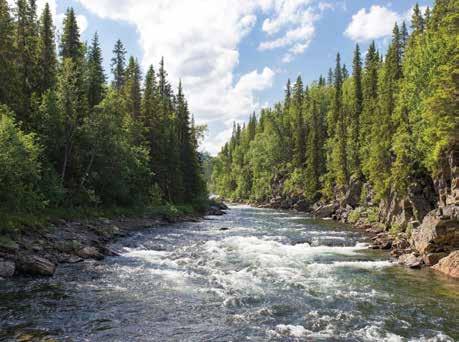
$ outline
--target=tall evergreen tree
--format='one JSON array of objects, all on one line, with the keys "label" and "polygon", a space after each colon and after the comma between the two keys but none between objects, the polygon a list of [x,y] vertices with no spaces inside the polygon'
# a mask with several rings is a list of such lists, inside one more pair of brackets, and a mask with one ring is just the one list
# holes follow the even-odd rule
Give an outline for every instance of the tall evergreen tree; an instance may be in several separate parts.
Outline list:
[{"label": "tall evergreen tree", "polygon": [[121,40],[117,40],[117,41],[113,50],[113,57],[111,61],[111,69],[113,76],[113,80],[112,84],[115,89],[120,92],[124,85],[125,81],[126,56],[127,53]]},{"label": "tall evergreen tree", "polygon": [[360,175],[360,129],[360,122],[363,109],[363,100],[362,77],[362,64],[360,48],[358,43],[355,48],[353,60],[353,84],[354,106],[351,118],[350,130],[349,134],[350,142],[349,140],[350,147],[349,151],[350,155],[350,171],[354,174]]},{"label": "tall evergreen tree", "polygon": [[0,85],[0,103],[9,105],[12,108],[16,108],[13,104],[15,97],[14,95],[16,82],[15,57],[14,36],[14,24],[13,19],[10,14],[10,10],[8,5],[7,0],[0,0]]},{"label": "tall evergreen tree", "polygon": [[63,33],[61,38],[60,53],[61,58],[67,58],[78,59],[83,56],[83,46],[80,40],[80,35],[75,13],[73,8],[68,8],[63,23]]},{"label": "tall evergreen tree", "polygon": [[88,87],[87,91],[88,105],[90,109],[99,104],[102,100],[104,96],[105,90],[105,83],[106,79],[103,68],[102,63],[102,52],[100,46],[97,31],[94,36],[88,53],[87,66],[87,73]]},{"label": "tall evergreen tree", "polygon": [[128,110],[131,114],[134,119],[140,118],[141,112],[141,101],[142,97],[141,92],[141,80],[142,78],[139,63],[135,58],[131,56],[126,70],[125,77],[125,97],[127,102]]},{"label": "tall evergreen tree", "polygon": [[16,111],[19,119],[27,126],[31,112],[31,105],[32,95],[37,86],[39,77],[38,56],[38,45],[39,41],[38,30],[38,21],[36,17],[36,7],[34,1],[21,0],[17,0],[16,7],[17,14],[16,31],[16,54],[17,58],[16,63],[19,89],[18,104]]},{"label": "tall evergreen tree", "polygon": [[305,158],[306,130],[305,128],[303,106],[304,108],[304,94],[303,83],[300,75],[298,77],[293,88],[292,105],[291,109],[293,113],[292,117],[293,119],[292,123],[293,141],[293,162],[295,167],[300,167],[304,166]]},{"label": "tall evergreen tree", "polygon": [[39,92],[43,93],[47,90],[54,87],[56,82],[57,62],[55,39],[53,21],[49,5],[47,2],[41,16],[40,23],[40,38],[39,47],[40,51],[39,56],[40,78],[39,83]]}]

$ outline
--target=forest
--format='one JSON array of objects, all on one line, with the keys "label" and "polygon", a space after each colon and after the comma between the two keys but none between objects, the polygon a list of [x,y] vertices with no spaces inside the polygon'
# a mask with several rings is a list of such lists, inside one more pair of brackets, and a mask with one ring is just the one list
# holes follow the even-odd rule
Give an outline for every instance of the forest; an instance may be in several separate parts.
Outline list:
[{"label": "forest", "polygon": [[[436,1],[434,8],[423,12],[417,4],[413,9],[411,24],[395,24],[390,44],[385,53],[378,51],[374,41],[366,52],[361,51],[359,45],[355,46],[351,72],[337,53],[335,65],[315,82],[305,86],[300,75],[292,85],[290,79],[286,85],[284,101],[264,110],[256,117],[255,112],[246,125],[234,124],[232,137],[214,160],[211,191],[232,200],[262,204],[287,199],[286,208],[297,202],[305,209],[319,200],[323,203],[339,201],[341,206],[378,205],[389,207],[394,203],[412,197],[413,192],[421,192],[425,198],[434,195],[451,184],[451,179],[457,176],[457,168],[444,171],[449,159],[457,159],[459,142],[458,115],[459,1]],[[350,201],[346,196],[356,182],[364,185],[358,193],[359,198]],[[426,211],[435,207],[429,198]]]},{"label": "forest", "polygon": [[157,68],[150,66],[144,78],[137,58],[129,55],[119,39],[114,46],[111,67],[112,77],[108,78],[104,70],[99,37],[96,32],[91,42],[82,42],[74,10],[70,7],[66,12],[62,32],[57,36],[49,5],[41,13],[37,13],[36,0],[18,0],[13,10],[5,0],[0,0],[0,216],[5,224],[14,216],[38,213],[57,208],[80,208],[149,207],[167,204],[200,206],[207,198],[206,186],[202,176],[201,157],[196,149],[206,127],[195,126],[180,82],[175,92],[169,82],[163,58]]}]

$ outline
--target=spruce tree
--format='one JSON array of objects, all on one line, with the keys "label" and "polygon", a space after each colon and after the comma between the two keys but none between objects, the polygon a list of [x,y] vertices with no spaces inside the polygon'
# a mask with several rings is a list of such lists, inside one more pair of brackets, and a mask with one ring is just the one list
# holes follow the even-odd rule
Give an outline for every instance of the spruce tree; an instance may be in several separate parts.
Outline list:
[{"label": "spruce tree", "polygon": [[336,171],[337,177],[337,183],[342,186],[346,186],[349,178],[348,166],[347,145],[346,118],[343,106],[343,74],[341,66],[341,60],[339,52],[336,58],[335,79],[334,88],[335,88],[333,112],[333,116],[336,121],[335,139],[337,151],[337,160],[339,167]]},{"label": "spruce tree", "polygon": [[0,85],[0,103],[9,105],[13,109],[17,107],[14,104],[15,100],[16,82],[15,57],[14,36],[14,25],[8,5],[7,0],[0,0]]},{"label": "spruce tree", "polygon": [[47,2],[41,16],[40,23],[40,38],[39,47],[40,51],[39,58],[40,73],[39,88],[39,92],[43,93],[47,90],[54,87],[56,82],[57,62],[55,39],[53,21],[49,5]]},{"label": "spruce tree", "polygon": [[139,64],[137,60],[131,55],[126,71],[125,76],[125,96],[127,103],[128,111],[134,119],[139,119],[141,114],[141,80],[142,78]]},{"label": "spruce tree", "polygon": [[350,154],[350,172],[359,176],[361,172],[360,167],[360,159],[359,155],[360,151],[360,122],[363,109],[363,100],[362,77],[362,64],[360,48],[358,43],[355,48],[353,60],[353,86],[354,90],[353,97],[354,106],[351,118],[349,142],[350,146],[349,152]]},{"label": "spruce tree", "polygon": [[293,141],[293,160],[294,166],[299,168],[303,166],[305,161],[305,155],[306,131],[304,121],[304,114],[303,110],[304,102],[304,94],[303,83],[300,75],[298,77],[293,88],[292,105],[293,119],[292,123]]},{"label": "spruce tree", "polygon": [[127,53],[121,40],[117,40],[117,41],[113,50],[113,57],[111,61],[111,69],[113,76],[113,80],[112,84],[115,89],[120,92],[124,85],[125,81],[126,56]]},{"label": "spruce tree", "polygon": [[63,33],[61,38],[60,51],[60,57],[65,58],[80,59],[83,55],[83,46],[80,40],[80,35],[75,13],[73,8],[68,8],[63,23]]},{"label": "spruce tree", "polygon": [[36,17],[36,7],[33,1],[21,0],[17,0],[16,7],[17,12],[16,27],[16,63],[19,89],[18,104],[16,111],[19,120],[27,127],[30,121],[32,95],[38,84],[39,77],[38,52],[39,52],[38,45],[39,41],[38,30],[38,21]]},{"label": "spruce tree", "polygon": [[87,63],[87,75],[88,89],[87,91],[88,105],[90,109],[99,104],[102,100],[104,96],[105,90],[105,83],[106,79],[103,68],[102,63],[102,52],[100,47],[99,40],[97,32],[96,32],[92,41],[92,43],[89,49]]},{"label": "spruce tree", "polygon": [[413,12],[411,23],[411,27],[413,31],[413,35],[414,34],[422,33],[424,30],[425,22],[419,6],[417,2],[414,7]]}]

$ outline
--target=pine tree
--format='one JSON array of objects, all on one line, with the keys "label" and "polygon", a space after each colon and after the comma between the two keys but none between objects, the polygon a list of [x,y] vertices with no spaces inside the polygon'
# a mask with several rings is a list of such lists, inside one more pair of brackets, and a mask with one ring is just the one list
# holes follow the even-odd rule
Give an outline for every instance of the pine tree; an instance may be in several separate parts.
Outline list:
[{"label": "pine tree", "polygon": [[36,17],[36,7],[33,1],[29,2],[25,0],[17,0],[17,5],[16,42],[16,54],[17,58],[16,63],[19,86],[18,107],[15,109],[19,119],[27,126],[29,122],[31,111],[31,105],[32,95],[37,86],[39,77],[38,54],[39,51],[38,46],[39,41],[38,30],[38,21]]},{"label": "pine tree", "polygon": [[125,81],[126,56],[127,53],[121,40],[117,40],[117,41],[113,50],[113,57],[111,61],[111,70],[114,78],[112,84],[115,89],[120,92],[124,85]]},{"label": "pine tree", "polygon": [[125,77],[125,96],[127,103],[128,111],[134,119],[140,118],[141,112],[141,80],[142,78],[139,63],[135,58],[131,56],[126,70]]},{"label": "pine tree", "polygon": [[413,12],[411,23],[411,27],[413,31],[413,34],[423,33],[425,24],[418,2],[414,7]]},{"label": "pine tree", "polygon": [[363,109],[363,100],[362,77],[362,63],[360,49],[358,43],[355,48],[353,60],[353,72],[354,104],[353,113],[351,119],[349,139],[350,147],[349,151],[350,155],[350,172],[359,176],[361,172],[360,167],[360,122]]},{"label": "pine tree", "polygon": [[38,86],[40,94],[44,93],[47,90],[54,87],[56,82],[57,62],[55,39],[53,21],[49,5],[47,2],[41,16],[40,23],[40,39],[39,46],[40,52],[39,57],[40,75],[39,86]]},{"label": "pine tree", "polygon": [[333,113],[336,123],[335,137],[337,145],[337,159],[339,167],[336,173],[337,175],[337,183],[342,186],[346,186],[349,178],[348,166],[347,147],[346,119],[343,107],[343,73],[341,67],[341,60],[339,52],[336,59],[335,78],[334,88],[335,89]]},{"label": "pine tree", "polygon": [[6,0],[0,0],[0,85],[0,103],[9,105],[12,108],[17,108],[14,104],[15,98],[14,93],[16,89],[15,51],[14,44],[14,24],[10,14],[8,4]]},{"label": "pine tree", "polygon": [[102,64],[102,52],[100,47],[99,40],[97,32],[96,32],[92,41],[92,43],[88,53],[87,66],[87,77],[88,87],[87,91],[88,105],[90,109],[99,104],[102,100],[104,96],[105,90],[105,82],[106,80]]},{"label": "pine tree", "polygon": [[304,121],[304,114],[303,110],[304,102],[304,94],[303,83],[300,75],[298,77],[295,84],[293,90],[292,103],[293,119],[292,123],[293,141],[293,160],[294,166],[299,168],[303,166],[305,161],[305,155],[306,131]]},{"label": "pine tree", "polygon": [[80,35],[75,13],[73,8],[68,8],[63,23],[63,33],[61,38],[60,53],[61,58],[71,58],[75,60],[82,58],[83,54],[83,46],[80,40]]}]

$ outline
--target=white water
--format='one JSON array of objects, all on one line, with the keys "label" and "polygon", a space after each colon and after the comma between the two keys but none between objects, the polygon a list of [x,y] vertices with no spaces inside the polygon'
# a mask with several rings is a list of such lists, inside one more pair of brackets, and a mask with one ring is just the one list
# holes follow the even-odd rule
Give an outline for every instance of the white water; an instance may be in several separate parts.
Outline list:
[{"label": "white water", "polygon": [[[369,250],[364,237],[359,232],[332,222],[315,221],[301,215],[236,205],[228,215],[197,223],[180,224],[143,231],[115,245],[122,255],[104,262],[88,262],[63,268],[54,279],[26,284],[25,293],[32,288],[38,295],[32,298],[19,294],[5,306],[28,308],[17,315],[1,316],[9,325],[21,327],[25,320],[34,329],[44,329],[52,336],[72,338],[76,341],[345,341],[453,341],[459,332],[456,326],[458,305],[454,294],[457,287],[429,273],[413,273],[392,264],[387,255]],[[10,285],[7,289],[21,288],[22,283]],[[3,335],[0,324],[0,342]]]}]

